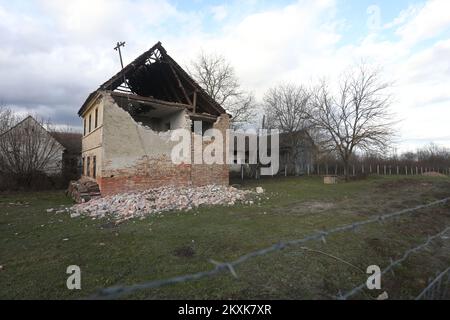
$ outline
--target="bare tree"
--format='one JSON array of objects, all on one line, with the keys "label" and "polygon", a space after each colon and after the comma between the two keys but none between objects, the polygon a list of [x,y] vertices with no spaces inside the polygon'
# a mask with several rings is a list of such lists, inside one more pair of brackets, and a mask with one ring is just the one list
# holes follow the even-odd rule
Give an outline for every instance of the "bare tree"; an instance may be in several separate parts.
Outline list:
[{"label": "bare tree", "polygon": [[[60,173],[63,148],[51,135],[48,130],[50,124],[40,120],[38,121],[30,116],[19,122],[13,121],[9,122],[9,126],[0,136],[0,173],[7,175],[18,180],[19,184],[27,188],[35,175],[39,173],[51,175]],[[2,115],[8,114],[15,117],[11,111],[5,111],[4,107]]]},{"label": "bare tree", "polygon": [[289,162],[293,167],[296,174],[300,174],[298,164],[301,157],[301,145],[305,139],[305,135],[309,135],[309,131],[311,128],[310,113],[309,109],[311,94],[303,87],[292,84],[282,84],[268,90],[264,97],[264,108],[267,119],[267,126],[275,129],[279,129],[283,136],[282,142],[289,148]]},{"label": "bare tree", "polygon": [[417,156],[418,162],[422,165],[427,166],[433,168],[450,168],[450,150],[444,147],[441,147],[435,143],[431,143],[426,146],[418,150],[417,151]]},{"label": "bare tree", "polygon": [[7,106],[0,106],[0,134],[4,133],[17,123],[18,119],[17,118],[13,113],[11,109],[6,107]]},{"label": "bare tree", "polygon": [[202,53],[198,57],[192,64],[192,68],[187,68],[192,77],[204,88],[206,92],[229,112],[232,116],[232,122],[235,126],[244,123],[252,122],[251,121],[255,114],[255,99],[252,93],[249,93],[242,90],[234,69],[231,65],[224,57],[219,55]]},{"label": "bare tree", "polygon": [[371,70],[367,65],[361,64],[354,70],[343,75],[336,94],[334,95],[325,81],[315,90],[313,102],[313,120],[315,125],[324,133],[323,146],[338,153],[344,165],[346,179],[349,179],[349,162],[355,151],[376,152],[385,152],[390,143],[394,133],[393,126],[393,117],[389,110],[391,102],[390,96],[387,92],[391,84],[381,80],[380,70]]}]

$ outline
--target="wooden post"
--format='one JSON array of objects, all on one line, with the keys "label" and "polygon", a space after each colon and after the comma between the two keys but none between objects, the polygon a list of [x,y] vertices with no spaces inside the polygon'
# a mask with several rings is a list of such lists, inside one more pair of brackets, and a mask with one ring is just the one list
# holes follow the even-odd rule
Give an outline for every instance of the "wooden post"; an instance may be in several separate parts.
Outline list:
[{"label": "wooden post", "polygon": [[353,176],[356,176],[355,171],[355,165],[353,165]]},{"label": "wooden post", "polygon": [[408,169],[406,165],[405,168],[405,174],[408,175]]},{"label": "wooden post", "polygon": [[380,169],[378,164],[377,167],[377,175],[380,175]]},{"label": "wooden post", "polygon": [[385,164],[384,167],[384,175],[387,175],[387,168]]},{"label": "wooden post", "polygon": [[287,165],[285,165],[285,177],[287,177]]},{"label": "wooden post", "polygon": [[242,164],[241,165],[241,178],[242,182],[244,179],[244,168]]},{"label": "wooden post", "polygon": [[307,168],[307,173],[309,177],[310,174],[310,166],[308,163]]}]

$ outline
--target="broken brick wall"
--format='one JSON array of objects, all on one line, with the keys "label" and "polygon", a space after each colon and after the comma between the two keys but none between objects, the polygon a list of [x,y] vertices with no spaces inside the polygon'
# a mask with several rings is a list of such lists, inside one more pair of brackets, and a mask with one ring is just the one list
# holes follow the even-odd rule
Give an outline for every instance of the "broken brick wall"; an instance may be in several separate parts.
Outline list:
[{"label": "broken brick wall", "polygon": [[[194,185],[204,185],[213,184],[228,185],[228,165],[208,165],[174,164],[171,160],[171,154],[173,147],[179,143],[171,140],[171,131],[163,132],[157,132],[134,121],[130,114],[118,106],[108,93],[104,93],[102,145],[101,167],[97,179],[102,195],[108,195],[126,192],[144,190],[151,188],[169,185],[179,186]],[[191,121],[185,109],[171,116],[170,120],[173,124],[173,128],[183,128],[191,130]],[[225,115],[217,120],[213,127],[224,131],[224,138],[229,125],[229,117]]]}]

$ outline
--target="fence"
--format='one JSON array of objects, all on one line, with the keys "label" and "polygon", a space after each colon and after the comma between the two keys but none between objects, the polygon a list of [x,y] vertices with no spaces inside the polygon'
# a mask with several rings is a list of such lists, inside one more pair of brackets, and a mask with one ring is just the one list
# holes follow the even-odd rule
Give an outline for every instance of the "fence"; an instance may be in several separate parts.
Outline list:
[{"label": "fence", "polygon": [[443,272],[438,275],[435,279],[431,280],[429,284],[416,298],[416,300],[433,300],[446,299],[450,299],[450,267]]},{"label": "fence", "polygon": [[[326,238],[334,234],[342,232],[353,231],[363,226],[374,223],[378,223],[382,224],[387,221],[407,214],[413,214],[422,209],[433,207],[439,205],[446,204],[450,198],[447,198],[415,207],[402,210],[393,213],[377,216],[373,218],[333,228],[329,230],[318,231],[301,239],[280,242],[269,247],[252,252],[246,254],[233,261],[227,262],[219,262],[212,260],[209,261],[216,266],[211,270],[188,274],[166,279],[155,280],[143,283],[127,286],[116,286],[100,290],[98,293],[90,297],[90,299],[113,299],[145,289],[152,289],[174,284],[188,282],[216,275],[225,272],[230,272],[236,279],[238,276],[235,267],[253,258],[265,255],[288,248],[288,247],[301,245],[307,242],[317,240],[321,241],[326,244]],[[422,249],[431,243],[435,239],[443,235],[450,230],[450,226],[443,231],[433,236],[429,237],[425,243],[407,251],[402,258],[396,261],[391,260],[391,264],[382,272],[385,273],[400,264],[412,254]],[[364,284],[353,289],[344,295],[339,294],[338,299],[346,299],[354,295],[364,289]]]},{"label": "fence", "polygon": [[[415,176],[433,172],[445,175],[450,175],[450,167],[428,167],[413,165],[372,164],[351,164],[349,170],[349,175],[355,176],[362,175],[396,175]],[[317,164],[312,166],[308,165],[306,167],[305,174],[310,175],[314,174],[321,175],[344,175],[345,173],[344,166],[337,164],[332,165],[326,164]],[[285,173],[287,173],[287,169],[285,167]]]},{"label": "fence", "polygon": [[[380,274],[383,275],[390,271],[393,271],[394,268],[398,266],[403,262],[411,255],[423,249],[432,243],[432,241],[436,239],[441,237],[449,231],[450,231],[450,226],[443,231],[435,235],[428,238],[426,242],[406,251],[401,258],[395,261],[391,261],[388,267],[384,269]],[[362,291],[366,286],[365,282],[343,295],[341,294],[337,297],[340,299],[345,300],[358,293]]]},{"label": "fence", "polygon": [[[376,175],[392,176],[396,175],[413,176],[423,175],[429,173],[436,173],[450,176],[450,168],[440,167],[427,167],[421,166],[401,165],[358,164],[354,165],[350,165],[349,172],[349,176]],[[345,175],[344,165],[335,164],[331,165],[327,164],[316,164],[314,165],[306,165],[299,170],[299,174],[308,176],[317,175],[331,175],[340,176]],[[232,176],[235,178],[240,178],[241,180],[250,179],[261,179],[260,168],[256,166],[245,165],[241,165],[239,172],[232,172]],[[278,172],[273,174],[273,176],[289,176],[294,175],[290,166],[286,165],[280,167]]]}]

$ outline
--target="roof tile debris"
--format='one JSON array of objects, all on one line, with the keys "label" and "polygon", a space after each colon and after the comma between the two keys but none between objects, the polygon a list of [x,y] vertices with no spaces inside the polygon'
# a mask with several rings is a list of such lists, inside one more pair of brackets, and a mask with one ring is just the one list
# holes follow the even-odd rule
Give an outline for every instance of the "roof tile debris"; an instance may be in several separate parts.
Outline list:
[{"label": "roof tile debris", "polygon": [[230,206],[240,203],[253,204],[255,199],[256,192],[248,190],[240,190],[233,187],[212,185],[200,187],[162,187],[141,192],[125,193],[92,200],[88,202],[75,205],[69,209],[73,218],[81,216],[87,216],[95,219],[110,218],[118,223],[134,218],[142,218],[149,216],[171,211],[189,211],[202,206],[211,206],[215,205]]}]

